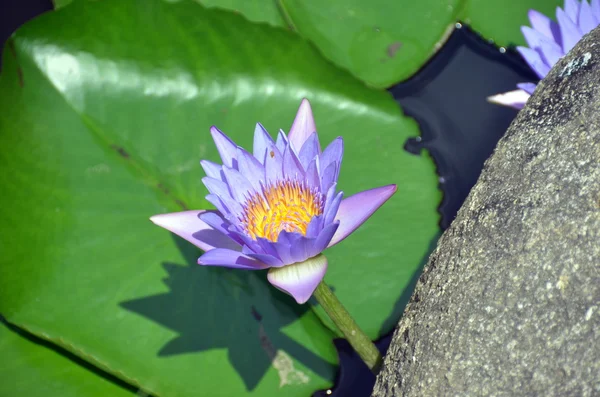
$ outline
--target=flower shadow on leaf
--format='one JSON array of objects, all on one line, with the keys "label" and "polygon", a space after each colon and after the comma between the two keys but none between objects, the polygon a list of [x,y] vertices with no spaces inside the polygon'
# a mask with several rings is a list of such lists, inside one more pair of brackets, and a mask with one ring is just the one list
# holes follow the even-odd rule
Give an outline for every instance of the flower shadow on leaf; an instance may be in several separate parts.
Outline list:
[{"label": "flower shadow on leaf", "polygon": [[179,336],[166,343],[157,353],[158,358],[207,351],[213,349],[227,348],[230,363],[243,380],[248,391],[255,388],[272,364],[278,351],[282,350],[290,356],[324,378],[329,379],[333,377],[336,368],[279,330],[298,319],[310,309],[309,305],[299,305],[290,297],[274,289],[266,280],[266,273],[258,271],[232,271],[224,268],[198,266],[197,261],[200,251],[179,237],[173,237],[186,260],[186,265],[165,262],[161,264],[169,274],[164,281],[171,291],[165,293],[127,301],[119,304],[124,308],[179,333]]}]

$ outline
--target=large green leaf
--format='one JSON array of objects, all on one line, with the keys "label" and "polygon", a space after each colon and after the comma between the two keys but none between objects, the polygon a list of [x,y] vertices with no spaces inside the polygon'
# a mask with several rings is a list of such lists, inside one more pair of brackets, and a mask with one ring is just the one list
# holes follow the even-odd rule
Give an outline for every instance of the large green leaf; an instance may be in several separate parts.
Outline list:
[{"label": "large green leaf", "polygon": [[17,396],[38,397],[107,397],[133,397],[134,393],[102,377],[52,350],[48,347],[18,334],[0,322],[0,374],[0,396],[7,397]]},{"label": "large green leaf", "polygon": [[265,273],[201,267],[195,264],[200,252],[147,221],[150,215],[189,208],[207,208],[199,158],[218,159],[208,129],[216,124],[243,146],[250,146],[255,122],[260,121],[271,131],[289,127],[302,97],[311,98],[322,143],[341,135],[345,137],[345,158],[339,185],[347,194],[390,183],[398,183],[399,193],[350,238],[329,251],[330,267],[326,278],[361,326],[373,337],[390,330],[403,308],[397,304],[437,231],[436,207],[439,199],[433,166],[428,158],[408,154],[402,149],[405,139],[418,133],[415,123],[405,118],[387,93],[370,89],[324,60],[312,46],[284,30],[251,23],[240,16],[215,9],[208,10],[191,1],[173,3],[156,0],[79,1],[29,23],[14,35],[8,46],[0,79],[0,180],[3,186],[0,235],[0,311],[12,322],[70,350],[103,369],[159,396],[218,395],[270,395],[280,390],[288,396],[302,396],[332,383],[335,359],[331,332],[306,305],[300,306],[265,282]]}]

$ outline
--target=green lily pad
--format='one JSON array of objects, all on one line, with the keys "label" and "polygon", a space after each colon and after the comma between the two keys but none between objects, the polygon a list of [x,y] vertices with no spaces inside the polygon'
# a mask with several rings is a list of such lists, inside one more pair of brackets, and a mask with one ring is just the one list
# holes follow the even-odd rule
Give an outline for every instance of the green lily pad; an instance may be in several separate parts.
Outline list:
[{"label": "green lily pad", "polygon": [[217,125],[243,147],[251,146],[254,123],[260,120],[271,132],[289,128],[302,97],[311,99],[322,143],[341,135],[345,137],[345,156],[339,186],[348,194],[395,182],[400,191],[356,233],[326,253],[331,264],[326,279],[371,338],[390,330],[403,308],[396,305],[419,265],[437,231],[436,207],[440,199],[433,165],[427,157],[410,155],[403,150],[405,138],[419,134],[415,123],[404,117],[388,93],[371,89],[323,59],[312,46],[285,30],[248,22],[244,17],[187,1],[175,3],[156,0],[78,1],[26,24],[9,41],[0,78],[0,105],[6,114],[0,121],[0,171],[3,186],[0,235],[0,311],[12,322],[63,347],[108,372],[157,396],[189,396],[201,390],[208,395],[269,395],[278,392],[300,397],[332,384],[336,357],[331,341],[334,335],[307,305],[300,306],[268,284],[265,273],[196,266],[200,251],[152,224],[147,218],[158,213],[208,207],[199,159],[219,159],[210,137],[209,126]]},{"label": "green lily pad", "polygon": [[[486,39],[493,40],[498,46],[523,45],[524,41],[520,27],[528,24],[527,11],[532,8],[553,17],[556,6],[562,6],[563,0],[451,0],[444,2],[437,0],[399,0],[395,1],[377,0],[367,2],[360,0],[333,0],[324,2],[319,0],[287,0],[251,2],[240,0],[202,0],[207,3],[244,14],[252,21],[265,21],[276,26],[287,26],[315,44],[325,57],[373,87],[387,88],[414,75],[443,44],[456,22],[461,20],[469,24]],[[258,7],[264,7],[264,14],[257,13]]]},{"label": "green lily pad", "polygon": [[53,396],[62,397],[131,397],[136,394],[87,369],[45,346],[18,334],[0,322],[0,355],[2,359],[0,366],[0,396],[49,397]]}]

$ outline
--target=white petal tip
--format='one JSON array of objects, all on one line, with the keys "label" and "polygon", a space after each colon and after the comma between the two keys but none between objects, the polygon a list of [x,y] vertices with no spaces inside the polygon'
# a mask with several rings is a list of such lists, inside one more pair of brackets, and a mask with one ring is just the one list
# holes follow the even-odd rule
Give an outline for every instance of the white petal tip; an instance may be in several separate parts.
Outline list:
[{"label": "white petal tip", "polygon": [[522,109],[530,96],[528,93],[521,89],[516,90],[487,97],[488,102],[504,106],[512,107],[516,109]]},{"label": "white petal tip", "polygon": [[323,278],[327,269],[327,261],[324,255],[318,255],[303,262],[276,268],[274,267],[270,268],[268,274],[268,281],[277,288],[293,297],[299,305],[308,301]]}]

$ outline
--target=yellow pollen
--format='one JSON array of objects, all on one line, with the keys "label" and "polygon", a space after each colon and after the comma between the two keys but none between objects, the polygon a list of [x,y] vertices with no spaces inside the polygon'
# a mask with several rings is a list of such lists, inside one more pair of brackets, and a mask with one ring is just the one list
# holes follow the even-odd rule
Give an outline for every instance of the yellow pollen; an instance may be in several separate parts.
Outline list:
[{"label": "yellow pollen", "polygon": [[276,242],[281,231],[296,232],[305,235],[308,225],[313,217],[323,214],[323,202],[321,194],[315,189],[311,189],[303,182],[284,180],[263,188],[261,192],[256,193],[243,204],[244,211],[241,217],[241,222],[248,234],[254,239],[261,237]]}]

